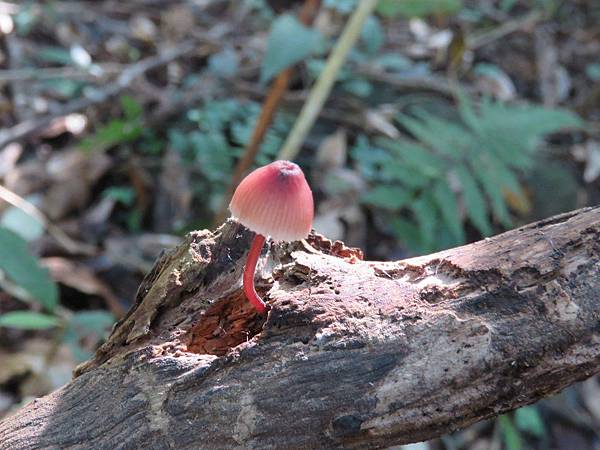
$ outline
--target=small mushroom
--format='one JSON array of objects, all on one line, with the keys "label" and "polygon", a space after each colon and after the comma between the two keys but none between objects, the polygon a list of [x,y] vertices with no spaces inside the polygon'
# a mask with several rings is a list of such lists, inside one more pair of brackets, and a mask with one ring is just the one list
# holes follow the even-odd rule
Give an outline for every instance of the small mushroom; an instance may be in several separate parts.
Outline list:
[{"label": "small mushroom", "polygon": [[289,242],[306,238],[312,226],[314,210],[312,192],[299,166],[289,161],[275,161],[252,172],[242,180],[235,191],[229,206],[232,216],[256,234],[252,243],[244,270],[243,285],[246,297],[261,314],[267,310],[266,305],[256,292],[254,285],[254,276],[256,265],[266,238],[270,236],[273,240]]}]

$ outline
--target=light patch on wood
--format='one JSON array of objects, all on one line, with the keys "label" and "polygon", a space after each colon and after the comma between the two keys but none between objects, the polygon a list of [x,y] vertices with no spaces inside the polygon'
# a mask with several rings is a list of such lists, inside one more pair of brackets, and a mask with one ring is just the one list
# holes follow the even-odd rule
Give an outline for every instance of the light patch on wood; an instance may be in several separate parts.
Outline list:
[{"label": "light patch on wood", "polygon": [[571,322],[577,320],[580,308],[572,299],[572,298],[563,288],[557,280],[552,280],[547,285],[547,290],[549,294],[553,298],[552,305],[554,307],[551,314],[556,320],[563,322]]},{"label": "light patch on wood", "polygon": [[[390,372],[374,393],[377,400],[376,417],[363,423],[360,428],[374,433],[378,430],[389,429],[398,423],[398,418],[406,415],[405,407],[418,402],[423,383],[428,384],[428,390],[444,392],[446,380],[453,380],[465,373],[465,367],[485,367],[488,363],[492,338],[491,327],[478,319],[461,319],[450,313],[436,329],[431,329],[429,338],[424,342],[413,342],[413,348],[399,366]],[[431,382],[437,382],[438,386],[432,386]]]},{"label": "light patch on wood", "polygon": [[240,400],[241,408],[235,423],[232,438],[239,444],[245,444],[250,437],[254,434],[260,414],[255,404],[253,395],[249,392],[246,392]]},{"label": "light patch on wood", "polygon": [[[433,286],[451,288],[455,287],[466,281],[466,279],[453,277],[438,271],[435,266],[428,266],[423,268],[425,269],[424,277],[417,282],[416,286],[419,290],[429,286]],[[411,277],[407,275],[400,280],[409,282]]]},{"label": "light patch on wood", "polygon": [[131,382],[139,389],[139,393],[133,399],[146,400],[148,409],[145,415],[149,423],[149,428],[159,432],[168,438],[169,434],[169,415],[162,409],[167,397],[172,383],[157,383],[151,372],[139,372],[135,371],[128,376],[126,381]]},{"label": "light patch on wood", "polygon": [[[582,265],[589,264],[590,261],[586,254],[576,254],[571,257],[566,259],[561,270],[561,274],[566,277],[567,277],[574,273],[577,273]],[[600,263],[597,263],[596,266],[600,268]]]}]

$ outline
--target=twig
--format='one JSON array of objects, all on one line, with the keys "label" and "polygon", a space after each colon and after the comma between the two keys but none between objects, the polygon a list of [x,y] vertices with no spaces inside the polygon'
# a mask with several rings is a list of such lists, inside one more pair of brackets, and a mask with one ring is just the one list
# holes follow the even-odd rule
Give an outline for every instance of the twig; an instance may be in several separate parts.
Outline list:
[{"label": "twig", "polygon": [[[336,107],[324,107],[319,113],[319,117],[339,124],[343,124],[356,129],[360,129],[368,134],[372,134],[373,130],[368,127],[366,122],[363,117],[363,113],[362,108],[354,108],[352,109]],[[238,92],[252,98],[260,99],[264,99],[267,95],[259,86],[239,80],[236,80],[233,88]],[[299,109],[306,100],[307,96],[305,92],[288,92],[284,93],[283,100],[284,104],[293,109]],[[185,104],[191,104],[189,101]]]},{"label": "twig", "polygon": [[489,31],[484,32],[480,34],[474,35],[467,38],[467,46],[470,50],[474,50],[506,36],[536,23],[544,18],[544,14],[538,10],[534,10],[528,14],[511,21],[506,22],[499,26]]},{"label": "twig", "polygon": [[178,58],[195,50],[210,54],[213,50],[213,45],[207,44],[199,49],[196,42],[187,41],[177,46],[165,49],[154,56],[149,57],[127,67],[116,80],[100,92],[96,93],[93,97],[76,99],[68,103],[57,111],[43,116],[24,121],[6,130],[0,132],[0,149],[8,144],[28,136],[39,131],[47,126],[58,117],[64,116],[107,101],[116,96],[130,85],[134,79],[148,71],[166,64],[173,60]]},{"label": "twig", "polygon": [[[27,108],[28,104],[25,88],[20,78],[11,79],[10,87],[13,102],[13,113],[17,120],[20,121],[28,119],[32,116],[32,111]],[[9,67],[19,70],[23,57],[23,47],[19,38],[13,34],[8,34],[5,39],[6,48],[8,53],[8,61]]]},{"label": "twig", "polygon": [[[449,97],[455,97],[455,87],[444,78],[433,76],[423,78],[409,77],[401,77],[364,67],[359,69],[358,73],[363,75],[374,81],[390,85],[394,88],[415,91],[430,91],[439,93]],[[469,87],[461,86],[461,88],[468,91]]]},{"label": "twig", "polygon": [[70,253],[75,254],[84,254],[89,256],[97,254],[97,249],[92,245],[76,241],[71,238],[49,220],[45,214],[34,205],[19,195],[0,185],[0,198],[10,204],[18,208],[22,211],[35,219],[43,225],[51,236],[66,250]]},{"label": "twig", "polygon": [[109,63],[107,64],[95,65],[90,68],[70,67],[61,67],[39,68],[34,67],[26,68],[4,70],[0,70],[0,82],[29,81],[35,81],[53,79],[68,79],[97,80],[107,76],[123,72],[125,65]]},{"label": "twig", "polygon": [[[292,76],[294,68],[290,67],[279,73],[271,87],[263,105],[261,112],[251,138],[235,168],[230,182],[219,210],[214,219],[214,224],[218,225],[227,217],[227,206],[235,188],[252,165],[258,153],[261,144],[268,129],[271,124],[283,96],[287,89]],[[300,13],[300,21],[305,25],[310,25],[320,4],[320,0],[305,0],[303,7]]]},{"label": "twig", "polygon": [[335,47],[329,57],[323,70],[311,92],[292,130],[278,155],[278,159],[294,159],[298,152],[305,138],[316,119],[326,100],[337,77],[339,70],[345,61],[348,53],[358,38],[365,21],[377,4],[377,0],[362,0],[358,5],[345,27]]}]

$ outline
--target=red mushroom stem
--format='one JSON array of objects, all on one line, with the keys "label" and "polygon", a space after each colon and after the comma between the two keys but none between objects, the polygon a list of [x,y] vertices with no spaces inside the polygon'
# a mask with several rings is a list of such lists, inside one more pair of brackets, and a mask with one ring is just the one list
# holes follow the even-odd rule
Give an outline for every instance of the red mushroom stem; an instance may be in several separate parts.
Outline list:
[{"label": "red mushroom stem", "polygon": [[257,263],[259,257],[263,246],[265,242],[265,236],[257,233],[255,236],[248,254],[247,262],[244,269],[243,280],[243,287],[247,298],[250,302],[257,310],[260,313],[265,313],[267,309],[266,305],[256,292],[254,285],[254,276]]}]

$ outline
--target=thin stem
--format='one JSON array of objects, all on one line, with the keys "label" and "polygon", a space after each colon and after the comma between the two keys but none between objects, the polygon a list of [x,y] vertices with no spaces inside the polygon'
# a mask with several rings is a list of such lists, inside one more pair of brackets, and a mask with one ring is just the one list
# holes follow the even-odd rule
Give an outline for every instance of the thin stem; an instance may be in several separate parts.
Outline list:
[{"label": "thin stem", "polygon": [[247,262],[244,269],[243,280],[243,287],[247,298],[253,306],[257,309],[259,313],[266,313],[266,305],[256,292],[254,285],[254,276],[257,263],[259,257],[263,246],[265,242],[265,237],[262,235],[257,233],[255,236],[248,254]]},{"label": "thin stem", "polygon": [[329,56],[325,66],[313,88],[293,128],[278,155],[277,159],[292,160],[294,159],[321,110],[337,77],[339,71],[346,59],[349,52],[354,45],[359,36],[365,21],[377,4],[379,0],[361,0],[347,23],[335,47]]}]

